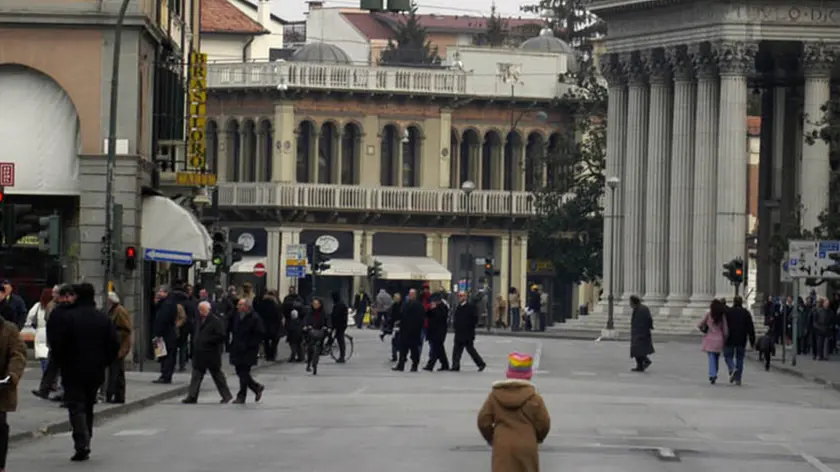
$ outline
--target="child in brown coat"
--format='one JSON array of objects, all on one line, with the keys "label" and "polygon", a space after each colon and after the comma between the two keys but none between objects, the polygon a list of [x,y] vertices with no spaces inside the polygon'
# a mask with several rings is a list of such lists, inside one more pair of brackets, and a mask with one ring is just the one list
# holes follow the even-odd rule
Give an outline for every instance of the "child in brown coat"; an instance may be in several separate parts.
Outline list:
[{"label": "child in brown coat", "polygon": [[539,472],[539,459],[538,448],[550,431],[550,417],[543,400],[531,382],[533,359],[526,354],[512,353],[509,357],[509,365],[507,371],[507,380],[495,382],[491,391],[478,414],[477,423],[480,432],[488,444],[492,446],[492,472]]}]

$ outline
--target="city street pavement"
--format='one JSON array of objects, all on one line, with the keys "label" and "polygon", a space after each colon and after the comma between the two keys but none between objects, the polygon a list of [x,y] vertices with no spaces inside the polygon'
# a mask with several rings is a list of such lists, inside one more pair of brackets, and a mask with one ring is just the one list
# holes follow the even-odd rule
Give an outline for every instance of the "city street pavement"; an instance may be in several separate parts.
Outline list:
[{"label": "city street pavement", "polygon": [[[777,355],[771,360],[771,370],[802,378],[812,382],[825,385],[840,392],[840,358],[836,354],[828,357],[828,360],[822,361],[813,360],[810,354],[796,356],[796,367],[792,363],[791,350],[789,345],[787,352],[785,362],[782,362],[780,349],[777,345]],[[753,351],[751,358],[758,363],[758,354]]]},{"label": "city street pavement", "polygon": [[730,386],[725,379],[713,387],[707,380],[706,359],[696,343],[661,343],[649,373],[631,373],[628,346],[624,343],[480,336],[476,345],[490,366],[478,374],[467,357],[460,373],[396,373],[389,370],[389,343],[381,343],[373,330],[351,331],[357,342],[354,357],[344,366],[324,357],[318,376],[307,375],[302,365],[286,364],[259,372],[256,377],[268,387],[261,404],[220,405],[209,380],[198,405],[181,405],[176,398],[106,423],[96,430],[90,464],[70,464],[71,440],[67,433],[17,445],[11,449],[8,470],[36,472],[61,470],[202,472],[299,470],[325,472],[353,470],[449,471],[482,472],[489,470],[489,451],[476,430],[476,414],[494,381],[503,378],[507,354],[514,349],[534,354],[537,374],[534,379],[552,415],[552,431],[541,451],[542,470],[589,472],[706,472],[710,470],[754,470],[788,472],[840,471],[840,451],[836,451],[836,439],[840,433],[840,395],[833,390],[787,375],[760,371],[754,363],[748,363],[743,387]]}]

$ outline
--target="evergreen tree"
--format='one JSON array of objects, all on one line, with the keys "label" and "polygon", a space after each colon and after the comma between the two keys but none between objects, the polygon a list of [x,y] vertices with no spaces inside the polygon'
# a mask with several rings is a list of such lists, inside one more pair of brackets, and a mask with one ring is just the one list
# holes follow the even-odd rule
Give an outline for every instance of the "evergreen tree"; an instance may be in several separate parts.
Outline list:
[{"label": "evergreen tree", "polygon": [[560,141],[545,155],[541,167],[548,169],[547,183],[535,194],[535,204],[538,215],[531,228],[529,246],[529,257],[551,260],[557,276],[564,283],[593,282],[600,280],[603,270],[603,214],[602,199],[604,192],[605,176],[607,90],[599,74],[590,66],[575,77],[576,86],[561,103],[563,113],[572,123],[560,130]]},{"label": "evergreen tree", "polygon": [[537,4],[523,6],[522,10],[529,13],[546,14],[552,23],[555,37],[564,41],[580,52],[583,60],[591,64],[593,46],[592,40],[604,35],[606,31],[606,23],[589,11],[587,5],[591,0],[540,0]]},{"label": "evergreen tree", "polygon": [[439,65],[441,61],[437,47],[432,46],[425,28],[421,26],[417,14],[417,5],[413,3],[409,12],[399,23],[394,38],[389,40],[387,47],[382,53],[380,61],[384,64],[393,65]]},{"label": "evergreen tree", "polygon": [[501,17],[497,10],[495,2],[491,5],[491,11],[490,16],[487,21],[487,26],[485,34],[483,35],[481,43],[493,47],[501,47],[507,42],[509,31],[509,26],[507,21]]}]

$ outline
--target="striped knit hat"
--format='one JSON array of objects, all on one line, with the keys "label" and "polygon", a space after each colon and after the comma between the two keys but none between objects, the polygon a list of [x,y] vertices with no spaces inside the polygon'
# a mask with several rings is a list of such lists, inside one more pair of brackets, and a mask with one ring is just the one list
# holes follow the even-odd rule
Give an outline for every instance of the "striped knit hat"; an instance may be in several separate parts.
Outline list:
[{"label": "striped knit hat", "polygon": [[533,373],[532,368],[533,362],[533,358],[529,355],[517,352],[514,352],[509,355],[509,361],[506,376],[509,379],[516,379],[531,380]]}]

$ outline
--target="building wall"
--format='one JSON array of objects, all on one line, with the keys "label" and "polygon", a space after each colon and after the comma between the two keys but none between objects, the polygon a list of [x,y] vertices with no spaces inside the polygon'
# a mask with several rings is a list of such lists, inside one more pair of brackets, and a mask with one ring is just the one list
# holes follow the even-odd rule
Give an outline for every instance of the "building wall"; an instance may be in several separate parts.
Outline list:
[{"label": "building wall", "polygon": [[257,6],[257,9],[249,8],[239,1],[235,0],[230,0],[230,3],[245,14],[250,18],[258,23],[270,33],[266,34],[255,36],[251,48],[250,60],[265,61],[269,60],[269,51],[272,49],[282,49],[284,46],[284,31],[283,24],[271,19],[271,7],[273,2],[270,0],[258,0],[254,2]]},{"label": "building wall", "polygon": [[252,36],[209,34],[203,34],[201,41],[201,52],[208,54],[208,62],[239,62],[252,59],[250,54],[256,52],[258,56],[262,53],[254,47],[245,48]]}]

